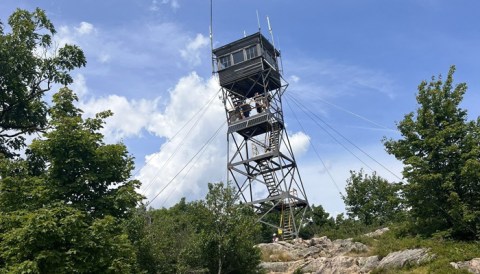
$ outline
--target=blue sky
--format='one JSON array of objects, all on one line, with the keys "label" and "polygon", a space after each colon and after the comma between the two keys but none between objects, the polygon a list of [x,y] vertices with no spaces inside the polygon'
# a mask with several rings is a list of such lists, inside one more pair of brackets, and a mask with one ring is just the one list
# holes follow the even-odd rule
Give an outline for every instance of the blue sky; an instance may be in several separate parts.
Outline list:
[{"label": "blue sky", "polygon": [[[471,119],[479,117],[480,63],[480,2],[472,0],[449,1],[431,0],[368,0],[320,1],[252,0],[236,1],[214,0],[213,13],[214,44],[218,47],[258,30],[256,10],[260,17],[262,32],[268,37],[266,15],[270,18],[277,47],[282,51],[285,78],[289,83],[284,104],[285,118],[301,175],[311,203],[320,204],[332,214],[345,211],[339,192],[343,190],[350,171],[364,168],[367,173],[374,171],[392,181],[400,181],[402,165],[386,153],[381,142],[382,137],[399,138],[394,125],[407,113],[416,109],[415,93],[419,83],[439,74],[446,75],[450,65],[457,65],[456,82],[466,82],[469,87],[462,106],[467,109]],[[88,116],[105,109],[111,109],[116,115],[108,119],[104,132],[108,142],[123,141],[136,160],[135,176],[143,181],[142,192],[155,207],[172,205],[183,195],[190,200],[205,197],[207,182],[226,180],[226,133],[224,109],[217,97],[218,85],[211,75],[209,35],[210,0],[67,1],[55,0],[34,1],[4,0],[0,2],[0,17],[3,23],[16,7],[32,10],[37,6],[45,10],[57,29],[56,44],[75,43],[86,52],[88,67],[73,72],[76,82],[72,87],[80,96],[79,104]],[[333,134],[340,144],[318,125],[321,119],[346,138]],[[319,119],[313,121],[293,103],[298,102]]]}]

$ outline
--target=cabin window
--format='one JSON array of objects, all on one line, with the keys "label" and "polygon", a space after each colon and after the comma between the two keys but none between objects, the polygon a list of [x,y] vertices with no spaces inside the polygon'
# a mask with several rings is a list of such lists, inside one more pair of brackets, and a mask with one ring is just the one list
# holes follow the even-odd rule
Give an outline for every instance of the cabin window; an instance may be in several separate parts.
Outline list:
[{"label": "cabin window", "polygon": [[275,58],[271,55],[269,51],[265,51],[265,59],[267,62],[268,63],[275,69],[276,69],[276,63]]},{"label": "cabin window", "polygon": [[255,46],[257,45],[246,48],[246,54],[247,60],[254,58],[258,56],[257,51],[257,46]]},{"label": "cabin window", "polygon": [[237,64],[244,61],[245,59],[244,60],[244,55],[243,50],[239,50],[241,51],[238,51],[232,54],[233,58],[234,65],[235,64]]},{"label": "cabin window", "polygon": [[228,55],[220,57],[220,69],[224,69],[231,66],[231,62],[230,55]]}]

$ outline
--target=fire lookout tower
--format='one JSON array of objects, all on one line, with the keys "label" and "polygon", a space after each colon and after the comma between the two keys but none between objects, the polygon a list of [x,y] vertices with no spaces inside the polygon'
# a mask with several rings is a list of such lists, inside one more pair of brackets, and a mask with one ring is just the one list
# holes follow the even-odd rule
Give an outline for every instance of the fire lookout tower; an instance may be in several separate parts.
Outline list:
[{"label": "fire lookout tower", "polygon": [[277,229],[281,238],[290,239],[297,237],[303,221],[304,214],[308,207],[308,201],[306,195],[285,128],[282,107],[282,96],[288,85],[282,77],[278,61],[280,52],[259,32],[212,50],[216,60],[217,69],[228,123],[228,146],[227,165],[229,180],[235,183],[241,200],[247,204],[251,205],[259,216],[259,221]]}]

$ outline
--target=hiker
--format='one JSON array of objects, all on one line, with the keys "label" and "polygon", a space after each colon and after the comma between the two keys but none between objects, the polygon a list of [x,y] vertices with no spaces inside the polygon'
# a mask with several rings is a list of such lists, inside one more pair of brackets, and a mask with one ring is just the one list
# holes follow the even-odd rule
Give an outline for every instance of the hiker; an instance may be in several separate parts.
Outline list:
[{"label": "hiker", "polygon": [[273,242],[278,242],[278,236],[277,238],[276,233],[273,233],[272,243]]}]

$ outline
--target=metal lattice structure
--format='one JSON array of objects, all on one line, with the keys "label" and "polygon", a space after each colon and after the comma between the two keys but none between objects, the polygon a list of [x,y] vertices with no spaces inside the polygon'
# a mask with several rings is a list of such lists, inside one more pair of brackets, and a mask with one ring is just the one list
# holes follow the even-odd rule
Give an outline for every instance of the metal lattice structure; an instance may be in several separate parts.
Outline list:
[{"label": "metal lattice structure", "polygon": [[285,127],[282,108],[282,97],[288,85],[282,77],[278,61],[281,53],[259,32],[213,50],[217,66],[217,70],[223,97],[228,125],[228,171],[229,181],[233,182],[238,188],[238,194],[243,202],[252,206],[259,215],[259,221],[277,229],[282,239],[291,239],[297,237],[303,221],[303,217],[308,207],[308,201],[295,160]]}]

